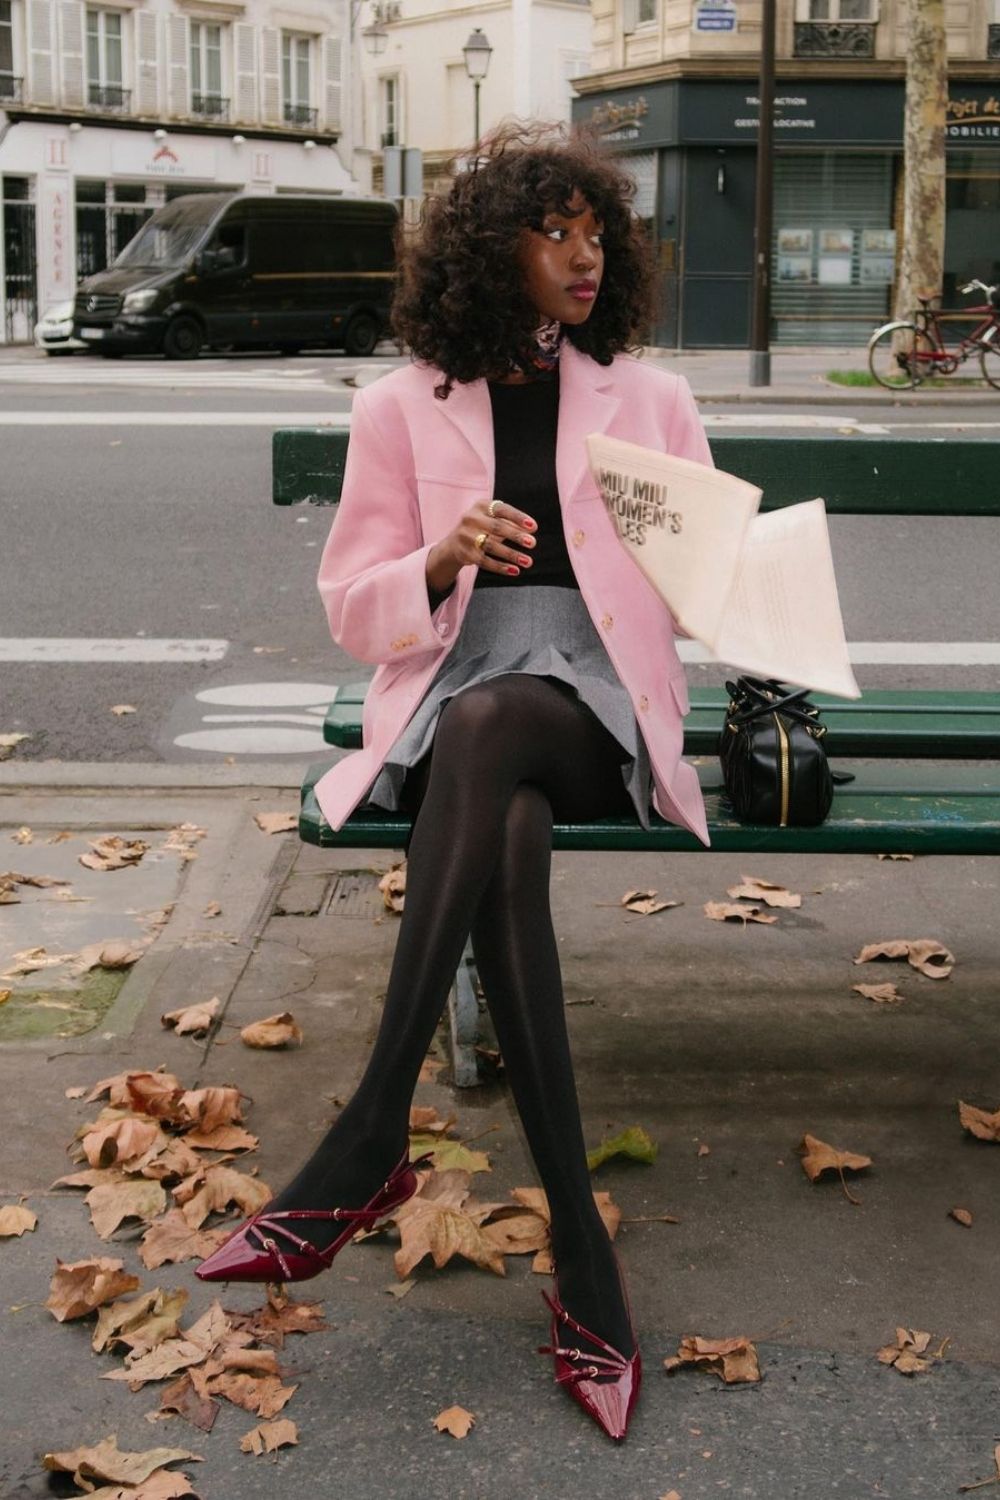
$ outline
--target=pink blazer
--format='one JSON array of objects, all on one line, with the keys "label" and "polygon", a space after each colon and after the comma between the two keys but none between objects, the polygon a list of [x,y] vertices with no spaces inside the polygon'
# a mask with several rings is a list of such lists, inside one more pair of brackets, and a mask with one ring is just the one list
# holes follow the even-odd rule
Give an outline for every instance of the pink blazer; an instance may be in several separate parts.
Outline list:
[{"label": "pink blazer", "polygon": [[[441,372],[414,363],[381,379],[355,396],[342,499],[322,556],[318,584],[334,640],[353,656],[378,665],[363,706],[363,748],[339,761],[316,784],[317,799],[328,822],[337,830],[370,790],[383,762],[455,643],[475,580],[476,568],[464,567],[450,596],[431,614],[426,587],[426,555],[475,501],[493,499],[494,460],[491,406],[485,381],[455,386],[446,401],[433,396]],[[587,467],[584,438],[592,432],[608,433],[708,465],[713,461],[687,381],[623,355],[604,368],[566,342],[561,355],[556,471],[568,549],[584,600],[631,701],[651,759],[656,811],[709,843],[697,772],[682,760],[682,720],[689,707],[684,669],[676,653],[673,617],[622,548]]]}]

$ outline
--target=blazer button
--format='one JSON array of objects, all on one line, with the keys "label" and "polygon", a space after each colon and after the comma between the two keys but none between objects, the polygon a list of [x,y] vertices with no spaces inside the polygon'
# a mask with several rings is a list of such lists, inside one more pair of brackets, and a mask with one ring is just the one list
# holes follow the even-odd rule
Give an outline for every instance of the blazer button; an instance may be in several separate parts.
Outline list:
[{"label": "blazer button", "polygon": [[450,633],[450,625],[446,622],[442,622],[437,625],[437,631],[440,636],[445,637]]},{"label": "blazer button", "polygon": [[585,537],[585,532],[581,529],[576,529],[572,535],[573,544],[579,547],[584,543]]},{"label": "blazer button", "polygon": [[607,630],[611,629],[614,623],[613,618],[609,613],[602,616],[601,623],[602,627]]},{"label": "blazer button", "polygon": [[648,699],[645,695],[641,695],[638,701],[638,706],[640,711],[644,712],[648,711],[649,705]]}]

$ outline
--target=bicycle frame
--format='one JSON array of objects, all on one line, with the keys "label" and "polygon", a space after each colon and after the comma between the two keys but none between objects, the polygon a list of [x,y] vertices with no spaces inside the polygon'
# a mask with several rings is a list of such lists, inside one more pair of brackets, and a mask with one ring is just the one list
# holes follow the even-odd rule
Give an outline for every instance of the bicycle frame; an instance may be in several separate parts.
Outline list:
[{"label": "bicycle frame", "polygon": [[[924,332],[934,347],[929,350],[917,349],[914,356],[918,365],[923,364],[925,368],[938,367],[947,375],[984,347],[992,347],[1000,330],[1000,319],[996,310],[989,304],[961,309],[935,309],[925,304],[914,316],[914,324]],[[949,349],[945,343],[940,324],[951,316],[983,315],[981,320],[970,334],[962,336],[957,346]]]}]

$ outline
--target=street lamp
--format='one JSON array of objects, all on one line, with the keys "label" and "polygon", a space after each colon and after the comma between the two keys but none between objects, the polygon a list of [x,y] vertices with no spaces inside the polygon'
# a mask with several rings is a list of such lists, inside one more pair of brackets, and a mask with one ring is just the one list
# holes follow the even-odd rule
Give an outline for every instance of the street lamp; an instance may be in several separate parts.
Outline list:
[{"label": "street lamp", "polygon": [[361,31],[362,36],[365,47],[369,54],[375,56],[381,55],[385,51],[389,38],[389,33],[379,19]]},{"label": "street lamp", "polygon": [[493,49],[481,27],[473,30],[463,50],[463,54],[467,75],[474,83],[474,145],[478,148],[480,129],[480,104],[479,97],[481,82],[486,77]]}]

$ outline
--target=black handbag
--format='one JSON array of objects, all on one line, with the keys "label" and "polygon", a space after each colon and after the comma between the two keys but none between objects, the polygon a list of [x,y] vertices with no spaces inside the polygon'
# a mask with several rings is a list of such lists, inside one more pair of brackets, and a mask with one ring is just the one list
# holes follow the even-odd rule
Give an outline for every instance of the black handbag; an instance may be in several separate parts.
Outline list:
[{"label": "black handbag", "polygon": [[718,746],[726,794],[736,816],[742,822],[781,826],[813,826],[823,822],[833,802],[834,781],[824,744],[826,728],[820,721],[818,708],[808,701],[807,689],[790,690],[777,680],[761,680],[743,676],[725,685],[731,697]]}]

